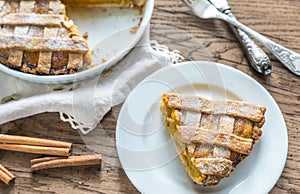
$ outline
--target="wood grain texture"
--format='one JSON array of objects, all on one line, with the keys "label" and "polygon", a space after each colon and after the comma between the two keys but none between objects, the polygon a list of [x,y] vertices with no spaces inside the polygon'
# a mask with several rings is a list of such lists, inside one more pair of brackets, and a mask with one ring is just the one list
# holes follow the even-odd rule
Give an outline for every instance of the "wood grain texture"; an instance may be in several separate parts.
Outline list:
[{"label": "wood grain texture", "polygon": [[[300,87],[300,78],[291,73],[266,50],[271,59],[273,66],[273,73],[267,77],[261,76],[252,69],[245,57],[236,38],[231,32],[227,24],[221,21],[212,19],[206,20],[200,19],[193,15],[185,5],[179,0],[156,0],[154,13],[151,21],[152,27],[151,38],[172,48],[179,50],[186,60],[209,60],[222,63],[240,70],[252,77],[264,86],[271,94],[277,102],[284,116],[288,131],[289,145],[287,161],[283,172],[275,187],[269,192],[273,194],[300,193]],[[14,121],[0,126],[0,133],[47,138],[57,140],[74,142],[74,154],[84,154],[101,153],[104,161],[100,169],[93,167],[82,167],[45,170],[33,174],[30,170],[29,160],[38,156],[29,154],[5,151],[0,151],[0,162],[10,170],[17,178],[14,185],[8,187],[0,182],[0,193],[117,193],[132,194],[139,193],[126,176],[119,163],[115,146],[115,128],[120,106],[117,106],[104,118],[98,130],[93,131],[87,136],[81,136],[66,123],[61,122],[57,113],[46,113]],[[300,1],[290,0],[267,0],[263,1],[255,0],[229,0],[232,10],[240,21],[280,44],[300,53]]]}]

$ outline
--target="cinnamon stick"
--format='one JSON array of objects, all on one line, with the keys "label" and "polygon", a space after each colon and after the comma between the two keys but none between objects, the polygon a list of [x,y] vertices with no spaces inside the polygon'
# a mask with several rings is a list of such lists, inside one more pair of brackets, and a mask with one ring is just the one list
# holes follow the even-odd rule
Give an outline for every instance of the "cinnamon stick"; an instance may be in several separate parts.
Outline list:
[{"label": "cinnamon stick", "polygon": [[65,156],[69,156],[71,150],[68,148],[47,147],[39,146],[26,145],[10,144],[0,144],[0,149],[14,151],[29,153],[40,154],[50,155]]},{"label": "cinnamon stick", "polygon": [[58,141],[45,139],[29,137],[22,136],[8,135],[4,134],[0,134],[0,143],[18,144],[25,145],[45,146],[50,147],[70,148],[73,146],[72,145],[71,143]]},{"label": "cinnamon stick", "polygon": [[[91,156],[95,156],[97,155],[89,155],[75,156],[71,156],[73,155],[66,157],[57,156],[59,157],[46,157],[33,159],[30,161],[31,165],[33,165],[39,163],[50,161],[60,159],[73,159],[71,158],[75,159],[73,158],[77,159],[83,157],[81,158],[86,158]],[[101,161],[101,156],[97,156],[98,158],[100,158]]]},{"label": "cinnamon stick", "polygon": [[39,154],[55,155],[62,156],[69,156],[71,151],[72,145],[71,143],[45,139],[29,137],[21,136],[8,135],[0,134],[0,149],[23,152]]},{"label": "cinnamon stick", "polygon": [[101,165],[101,160],[102,162],[101,156],[93,155],[86,155],[84,156],[69,156],[68,158],[46,157],[48,158],[35,159],[31,160],[31,169],[34,171],[45,169],[57,168],[62,167],[76,166],[95,165]]},{"label": "cinnamon stick", "polygon": [[[61,159],[66,159],[69,157],[42,157],[44,158],[40,158],[32,159],[30,162],[30,164],[33,165],[38,163],[47,162],[52,160]],[[69,158],[71,157],[70,155]]]},{"label": "cinnamon stick", "polygon": [[6,184],[8,185],[14,181],[15,177],[12,173],[7,170],[4,166],[0,164],[0,177],[1,181],[2,181]]}]

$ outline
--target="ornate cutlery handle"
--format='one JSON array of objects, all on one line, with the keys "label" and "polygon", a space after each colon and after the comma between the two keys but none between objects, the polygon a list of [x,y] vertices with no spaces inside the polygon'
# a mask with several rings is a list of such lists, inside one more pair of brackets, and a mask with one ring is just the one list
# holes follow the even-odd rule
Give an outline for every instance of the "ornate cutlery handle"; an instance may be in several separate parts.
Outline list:
[{"label": "ornate cutlery handle", "polygon": [[284,46],[280,45],[269,39],[257,32],[246,26],[235,19],[230,17],[225,14],[221,12],[217,12],[216,16],[215,17],[223,20],[228,22],[247,33],[247,34],[252,36],[255,39],[268,48],[280,62],[292,72],[297,75],[300,76],[300,54],[297,53],[291,50],[284,47]]},{"label": "ornate cutlery handle", "polygon": [[[269,75],[272,71],[272,68],[270,60],[266,53],[252,41],[250,37],[243,31],[230,24],[230,26],[237,37],[242,46],[243,49],[250,63],[255,70],[265,75]],[[224,13],[229,16],[235,19],[236,19],[230,9],[227,9]]]}]

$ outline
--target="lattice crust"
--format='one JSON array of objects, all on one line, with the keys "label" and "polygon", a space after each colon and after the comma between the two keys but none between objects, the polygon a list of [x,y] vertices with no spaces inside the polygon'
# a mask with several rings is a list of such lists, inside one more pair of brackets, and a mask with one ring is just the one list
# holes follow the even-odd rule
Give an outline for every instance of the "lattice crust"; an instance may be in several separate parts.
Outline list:
[{"label": "lattice crust", "polygon": [[213,185],[218,184],[223,177],[228,177],[235,167],[239,163],[247,156],[251,153],[254,143],[258,140],[262,133],[261,128],[265,121],[264,114],[267,108],[247,102],[226,100],[227,101],[214,101],[202,97],[172,93],[167,93],[162,96],[161,110],[165,118],[165,124],[168,128],[182,160],[186,165],[187,172],[191,178],[195,183],[207,185]]},{"label": "lattice crust", "polygon": [[0,62],[12,68],[34,74],[63,74],[74,73],[89,66],[91,62],[89,54],[89,48],[85,39],[79,36],[78,31],[71,20],[66,17],[66,13],[65,6],[58,0],[38,0],[34,1],[28,0],[0,0]]}]

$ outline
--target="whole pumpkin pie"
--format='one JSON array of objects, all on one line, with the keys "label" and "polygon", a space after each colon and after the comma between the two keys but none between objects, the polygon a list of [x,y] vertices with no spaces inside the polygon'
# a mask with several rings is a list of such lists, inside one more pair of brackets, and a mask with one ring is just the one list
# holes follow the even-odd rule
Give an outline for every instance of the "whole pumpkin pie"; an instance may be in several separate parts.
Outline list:
[{"label": "whole pumpkin pie", "polygon": [[97,7],[117,7],[140,8],[145,4],[145,0],[134,0],[130,1],[126,0],[97,0],[77,0],[73,1],[67,0],[62,2],[58,0],[0,0],[0,62],[8,67],[27,73],[46,75],[68,74],[72,74],[88,68],[93,64],[90,55],[90,49],[86,40],[80,35],[74,22],[67,17],[64,3],[79,6],[92,6],[97,5]]},{"label": "whole pumpkin pie", "polygon": [[250,155],[254,145],[259,139],[262,134],[261,128],[265,121],[264,115],[266,108],[262,106],[246,102],[227,100],[222,101],[218,100],[216,101],[198,96],[194,96],[185,94],[170,93],[166,93],[162,95],[161,110],[165,119],[164,123],[173,139],[181,160],[185,164],[187,173],[194,183],[205,185],[217,185],[223,177],[228,177],[240,162]]}]

